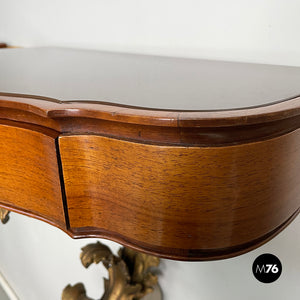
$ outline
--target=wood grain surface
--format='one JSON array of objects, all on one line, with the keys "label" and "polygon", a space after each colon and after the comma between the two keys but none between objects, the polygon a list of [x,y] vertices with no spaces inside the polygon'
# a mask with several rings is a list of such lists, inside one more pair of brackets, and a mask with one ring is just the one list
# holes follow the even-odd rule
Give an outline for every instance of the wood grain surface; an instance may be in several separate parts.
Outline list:
[{"label": "wood grain surface", "polygon": [[217,258],[223,256],[227,248],[240,249],[242,245],[249,244],[267,235],[289,219],[299,208],[299,180],[298,175],[300,167],[300,130],[277,138],[260,142],[224,147],[175,147],[140,144],[98,136],[85,135],[63,136],[59,138],[59,143],[63,169],[71,230],[76,234],[107,236],[112,236],[118,241],[124,241],[146,251],[155,250],[166,257],[185,259]]},{"label": "wood grain surface", "polygon": [[[0,91],[0,107],[15,109],[26,114],[31,114],[32,121],[28,117],[28,122],[40,123],[43,119],[34,120],[34,116],[38,116],[44,118],[49,118],[58,121],[63,118],[67,118],[70,120],[73,118],[83,118],[89,120],[101,120],[148,126],[153,126],[189,128],[197,127],[210,128],[240,126],[267,123],[282,120],[300,115],[300,97],[294,97],[270,104],[257,107],[241,109],[208,111],[194,111],[162,110],[131,106],[99,101],[87,101],[83,102],[77,101],[62,101],[52,98],[33,95],[6,93]],[[52,123],[51,127],[56,125]]]},{"label": "wood grain surface", "polygon": [[60,228],[74,238],[89,237],[104,237],[141,251],[172,259],[193,260],[205,260],[231,257],[253,249],[272,238],[293,220],[299,212],[300,200],[300,96],[300,68],[232,63],[163,58],[57,49],[35,50],[4,50],[0,52],[1,69],[0,83],[0,206],[43,220]]},{"label": "wood grain surface", "polygon": [[66,227],[63,206],[57,160],[55,145],[55,141],[53,138],[40,133],[26,129],[5,125],[0,125],[0,151],[1,155],[0,164],[0,205],[19,212],[42,219],[63,229]]}]

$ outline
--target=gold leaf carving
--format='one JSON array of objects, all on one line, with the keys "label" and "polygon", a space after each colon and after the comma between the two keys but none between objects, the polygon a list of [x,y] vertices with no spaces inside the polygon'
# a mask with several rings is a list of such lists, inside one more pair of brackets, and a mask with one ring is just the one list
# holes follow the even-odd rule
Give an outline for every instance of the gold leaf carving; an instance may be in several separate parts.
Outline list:
[{"label": "gold leaf carving", "polygon": [[93,263],[97,264],[100,262],[105,262],[110,259],[111,255],[112,257],[113,255],[110,249],[105,245],[99,242],[98,242],[94,244],[88,244],[87,246],[83,247],[80,256],[81,261],[84,267],[87,268]]},{"label": "gold leaf carving", "polygon": [[5,209],[1,208],[0,209],[0,219],[3,224],[7,223],[9,219],[9,211]]},{"label": "gold leaf carving", "polygon": [[[159,265],[159,258],[134,251],[128,248],[121,248],[118,253],[118,256],[114,255],[108,247],[99,242],[88,245],[82,248],[82,252],[80,256],[83,265],[87,268],[93,263],[97,264],[102,262],[105,268],[108,270],[109,278],[104,280],[104,293],[100,300],[139,300],[147,294],[153,292],[153,286],[157,284],[157,275],[153,274],[152,269]],[[86,292],[83,284],[80,283],[73,286],[68,285],[64,290],[62,296],[62,300],[93,300],[86,296]]]},{"label": "gold leaf carving", "polygon": [[92,299],[87,297],[86,295],[86,291],[84,285],[81,283],[79,283],[73,286],[69,285],[64,289],[62,299],[65,300],[71,300],[75,299],[80,300],[92,300]]}]

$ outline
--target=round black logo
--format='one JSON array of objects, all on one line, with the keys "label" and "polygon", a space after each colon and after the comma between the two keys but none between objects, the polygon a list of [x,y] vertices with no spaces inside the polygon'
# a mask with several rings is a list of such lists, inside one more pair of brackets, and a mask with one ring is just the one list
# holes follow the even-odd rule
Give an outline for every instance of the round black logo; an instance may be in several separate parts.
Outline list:
[{"label": "round black logo", "polygon": [[269,254],[262,254],[256,258],[253,264],[252,269],[255,278],[261,282],[266,283],[270,283],[275,281],[280,277],[282,270],[282,266],[280,261],[275,255]]}]

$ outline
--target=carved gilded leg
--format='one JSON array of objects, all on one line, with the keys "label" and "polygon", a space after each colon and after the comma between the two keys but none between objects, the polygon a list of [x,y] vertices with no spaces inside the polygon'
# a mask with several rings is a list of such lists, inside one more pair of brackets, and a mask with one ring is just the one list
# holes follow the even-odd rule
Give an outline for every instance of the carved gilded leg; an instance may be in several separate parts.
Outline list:
[{"label": "carved gilded leg", "polygon": [[0,219],[3,224],[7,223],[9,219],[9,211],[5,209],[1,208],[0,209]]},{"label": "carved gilded leg", "polygon": [[[155,285],[157,285],[157,275],[153,274],[151,268],[159,266],[159,258],[134,251],[125,247],[120,249],[116,257],[107,246],[99,242],[83,247],[80,257],[83,266],[87,268],[93,263],[98,264],[100,261],[108,271],[109,275],[109,279],[104,279],[104,294],[100,300],[137,300],[152,292]],[[86,292],[83,283],[79,283],[73,286],[68,285],[64,290],[62,294],[62,300],[93,300],[86,296]]]}]

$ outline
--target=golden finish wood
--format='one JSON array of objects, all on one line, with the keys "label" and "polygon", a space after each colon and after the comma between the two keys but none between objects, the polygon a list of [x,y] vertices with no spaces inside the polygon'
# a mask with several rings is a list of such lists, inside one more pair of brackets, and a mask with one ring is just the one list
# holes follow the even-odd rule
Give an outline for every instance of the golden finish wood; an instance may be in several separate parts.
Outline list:
[{"label": "golden finish wood", "polygon": [[[159,265],[159,258],[136,252],[127,248],[121,248],[116,257],[107,246],[99,242],[96,243],[87,245],[83,248],[80,256],[82,264],[87,268],[93,263],[98,264],[100,261],[108,271],[109,275],[109,279],[104,279],[104,288],[105,290],[101,300],[138,300],[142,298],[153,291],[153,287],[157,284],[157,275],[154,275],[150,269]],[[82,283],[79,283],[73,286],[68,285],[64,290],[62,296],[62,300],[93,300],[87,297],[85,289]]]}]

